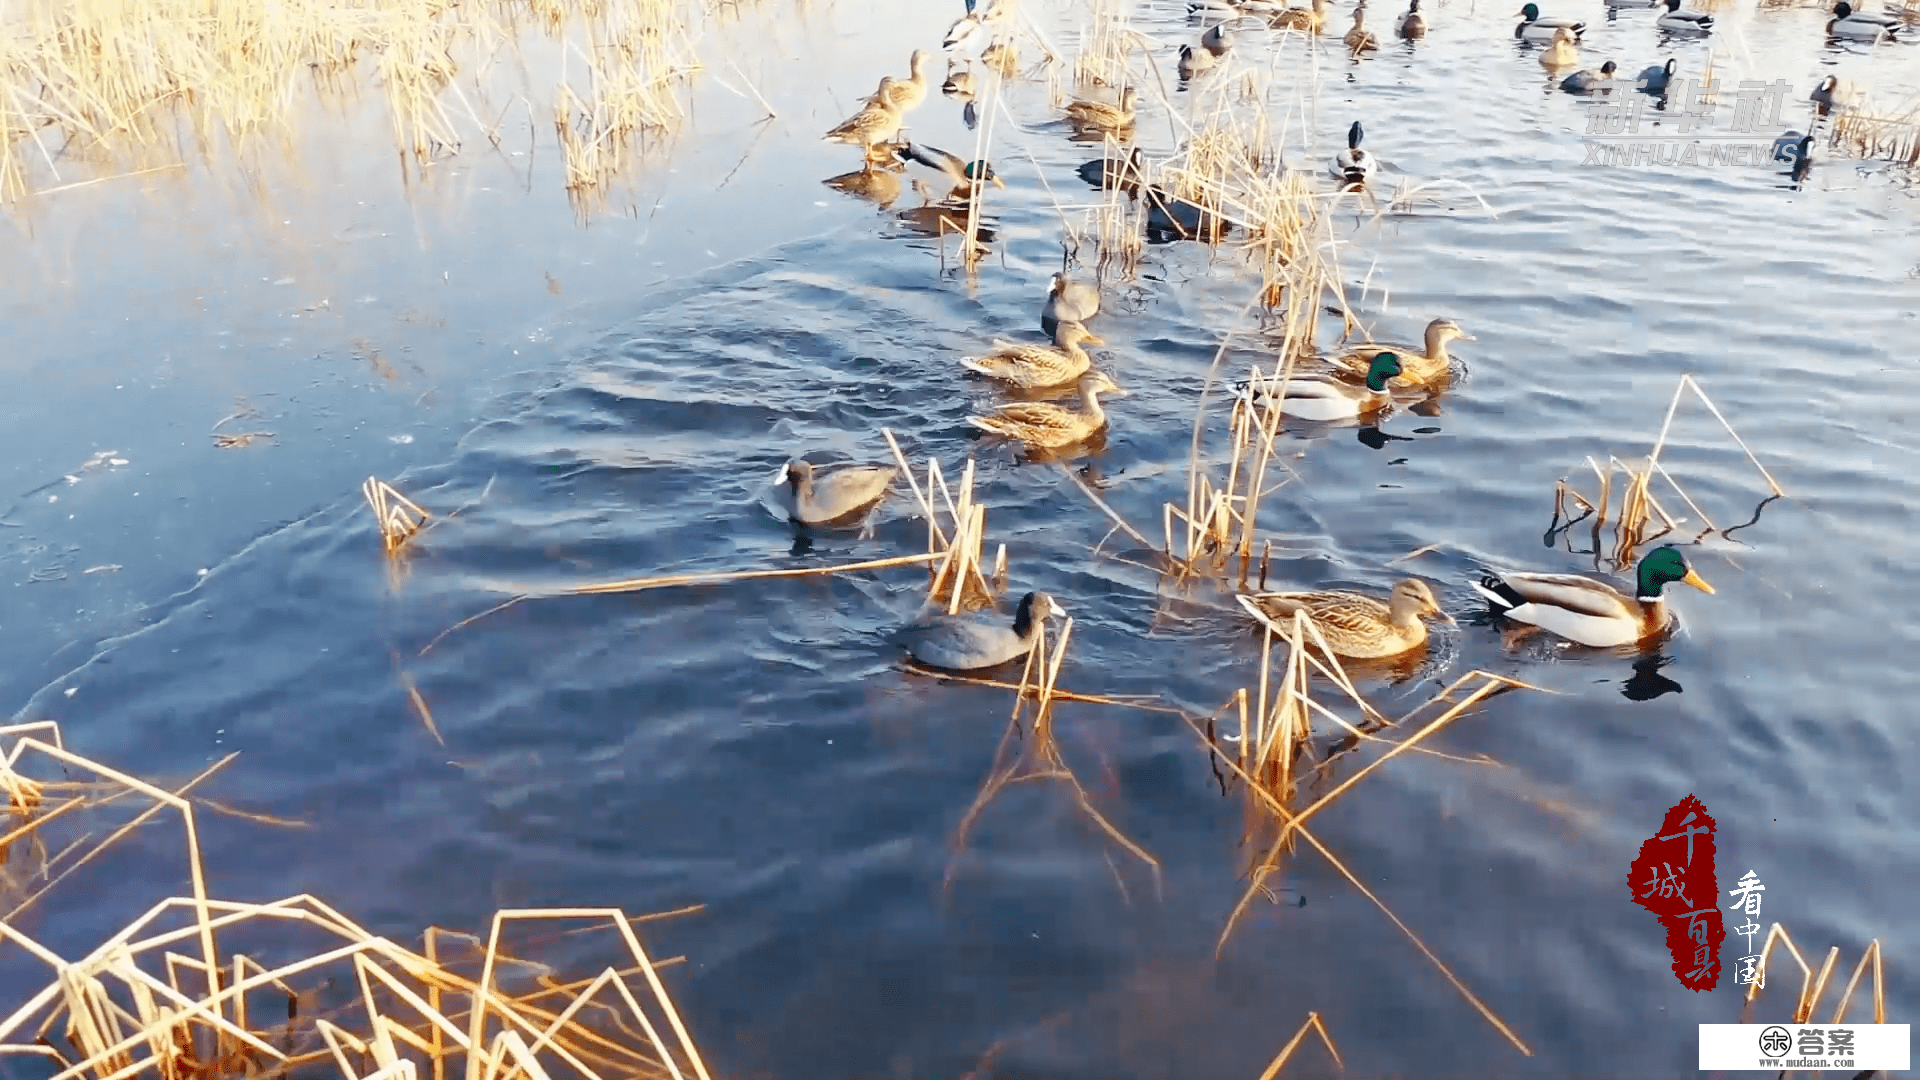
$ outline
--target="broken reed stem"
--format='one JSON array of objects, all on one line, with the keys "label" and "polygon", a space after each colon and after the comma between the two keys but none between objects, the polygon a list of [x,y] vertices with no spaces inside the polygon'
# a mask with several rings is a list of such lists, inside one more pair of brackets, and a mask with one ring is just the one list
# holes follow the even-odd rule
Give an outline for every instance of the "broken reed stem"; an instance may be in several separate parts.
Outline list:
[{"label": "broken reed stem", "polygon": [[370,476],[363,484],[363,495],[374,514],[388,554],[394,553],[422,528],[431,515],[386,483]]},{"label": "broken reed stem", "polygon": [[529,599],[636,592],[655,588],[720,584],[749,580],[800,577],[882,569],[907,565],[923,564],[942,558],[944,554],[925,553],[884,558],[856,563],[820,567],[678,575],[629,579],[575,586],[545,592],[522,594],[515,599]]},{"label": "broken reed stem", "polygon": [[1344,1068],[1340,1055],[1318,1012],[1308,1012],[1305,1021],[1260,1076],[1259,1080],[1273,1080],[1285,1066],[1293,1053],[1310,1031],[1318,1034],[1334,1060],[1337,1067]]}]

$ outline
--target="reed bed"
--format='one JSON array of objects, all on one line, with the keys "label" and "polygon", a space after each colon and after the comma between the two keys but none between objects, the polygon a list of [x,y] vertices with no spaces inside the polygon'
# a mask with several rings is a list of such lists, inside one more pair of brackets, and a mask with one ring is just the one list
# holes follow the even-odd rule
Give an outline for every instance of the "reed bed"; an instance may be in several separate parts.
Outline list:
[{"label": "reed bed", "polygon": [[[1609,455],[1605,468],[1591,456],[1585,461],[1599,485],[1593,499],[1582,494],[1564,477],[1556,483],[1554,511],[1548,535],[1567,535],[1575,524],[1590,520],[1594,554],[1607,558],[1618,571],[1632,567],[1641,548],[1677,532],[1688,520],[1672,513],[1654,492],[1655,476],[1696,516],[1701,526],[1691,539],[1696,542],[1717,531],[1724,538],[1734,529],[1718,526],[1660,461],[1681,402],[1688,392],[1709,411],[1758,472],[1771,491],[1759,507],[1787,494],[1690,374],[1681,377],[1652,448],[1645,458],[1634,464]],[[1607,543],[1604,530],[1612,523],[1611,544]]]},{"label": "reed bed", "polygon": [[[1776,942],[1783,946],[1802,972],[1802,982],[1792,1015],[1792,1024],[1809,1023],[1838,963],[1840,952],[1838,945],[1831,947],[1817,974],[1797,948],[1783,925],[1776,922],[1770,926],[1756,966],[1758,977],[1749,985],[1743,1000],[1743,1023],[1748,1020],[1753,1003],[1764,987],[1767,965]],[[1869,943],[1841,992],[1829,1024],[1845,1024],[1846,1013],[1862,977],[1870,968],[1872,975],[1871,997],[1873,1008],[1873,1024],[1886,1024],[1882,951],[1880,940],[1876,938]]]},{"label": "reed bed", "polygon": [[[1863,112],[1849,111],[1838,114],[1833,124],[1830,143],[1849,155],[1865,159],[1885,160],[1906,167],[1920,166],[1920,106],[1911,106],[1898,115],[1878,116]],[[1920,8],[1918,3],[1908,15],[1911,20]]]},{"label": "reed bed", "polygon": [[[24,864],[47,885],[0,917],[0,947],[19,950],[9,961],[38,960],[51,969],[48,983],[0,991],[0,1054],[39,1059],[57,1080],[189,1080],[210,1075],[339,1075],[345,1080],[445,1080],[451,1074],[474,1080],[616,1080],[709,1080],[709,1073],[656,971],[667,964],[648,957],[627,915],[611,908],[498,911],[483,947],[458,957],[442,955],[441,940],[469,937],[430,927],[418,953],[366,930],[311,895],[264,903],[238,903],[209,897],[193,802],[186,793],[234,755],[173,792],[65,750],[57,724],[45,721],[0,728],[0,789],[8,795],[0,820],[10,826],[0,841],[9,873]],[[25,908],[134,830],[169,812],[184,826],[183,855],[192,896],[164,898],[81,957],[66,959],[22,929]],[[567,935],[611,930],[618,941],[613,965],[582,981],[559,982],[550,967],[506,952],[508,929],[560,922],[579,923]],[[91,831],[50,860],[22,859],[103,806],[150,804],[90,848]],[[221,947],[222,939],[252,944],[248,953]],[[36,776],[36,764],[47,766],[58,778]]]},{"label": "reed bed", "polygon": [[270,5],[233,4],[228,0],[19,0],[18,15],[0,27],[0,201],[15,202],[48,184],[69,185],[72,173],[132,174],[209,158],[220,148],[241,153],[268,135],[290,136],[315,101],[349,99],[370,81],[384,95],[396,150],[419,171],[458,152],[470,138],[499,143],[501,125],[517,106],[537,112],[496,61],[503,49],[521,53],[537,34],[547,39],[540,55],[558,57],[549,102],[570,194],[598,192],[628,165],[635,135],[675,130],[684,115],[677,93],[699,65],[691,28],[708,8],[701,0],[501,0],[467,4],[425,0],[292,0]]}]

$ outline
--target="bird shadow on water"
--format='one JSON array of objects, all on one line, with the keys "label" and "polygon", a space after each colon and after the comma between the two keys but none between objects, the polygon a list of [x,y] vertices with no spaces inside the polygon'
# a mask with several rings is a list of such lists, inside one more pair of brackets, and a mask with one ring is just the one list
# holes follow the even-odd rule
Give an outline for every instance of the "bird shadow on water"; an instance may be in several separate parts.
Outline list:
[{"label": "bird shadow on water", "polygon": [[1634,674],[1623,681],[1622,696],[1635,701],[1649,701],[1666,694],[1682,692],[1683,686],[1662,674],[1661,670],[1673,662],[1674,658],[1656,653],[1641,658],[1632,664]]}]

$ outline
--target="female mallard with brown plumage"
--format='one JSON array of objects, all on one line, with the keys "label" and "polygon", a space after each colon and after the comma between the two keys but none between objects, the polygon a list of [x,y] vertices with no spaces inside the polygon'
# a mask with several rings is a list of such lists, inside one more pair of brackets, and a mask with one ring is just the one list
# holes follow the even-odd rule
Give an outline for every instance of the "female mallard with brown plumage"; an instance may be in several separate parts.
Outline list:
[{"label": "female mallard with brown plumage", "polygon": [[1312,0],[1312,7],[1290,7],[1272,16],[1270,23],[1274,29],[1292,29],[1317,34],[1323,30],[1330,10],[1329,0]]},{"label": "female mallard with brown plumage", "polygon": [[1603,648],[1635,644],[1665,630],[1673,618],[1664,601],[1663,586],[1679,581],[1712,595],[1715,590],[1690,567],[1677,549],[1665,545],[1648,553],[1638,564],[1636,595],[1629,597],[1607,583],[1586,576],[1528,573],[1489,573],[1473,584],[1495,613],[1513,621],[1538,627],[1578,644]]},{"label": "female mallard with brown plumage", "polygon": [[[864,147],[870,161],[876,159],[876,148],[889,142],[896,137],[901,127],[902,119],[897,110],[881,101],[874,101],[825,135],[825,141],[844,143]],[[883,79],[883,93],[887,81]]]},{"label": "female mallard with brown plumage", "polygon": [[1235,598],[1253,617],[1282,636],[1291,637],[1294,612],[1299,611],[1309,615],[1336,656],[1358,659],[1376,659],[1401,655],[1425,644],[1429,633],[1424,619],[1433,618],[1452,624],[1454,620],[1442,611],[1427,584],[1411,577],[1395,584],[1387,603],[1366,595],[1348,591],[1278,592],[1239,595]]},{"label": "female mallard with brown plumage", "polygon": [[1048,449],[1072,445],[1090,437],[1106,425],[1107,417],[1098,400],[1100,394],[1109,393],[1124,397],[1127,392],[1119,388],[1104,372],[1093,371],[1082,377],[1079,388],[1083,407],[1078,411],[1047,402],[1017,402],[1005,404],[989,417],[969,416],[969,423],[982,430],[1026,443],[1030,448]]},{"label": "female mallard with brown plumage", "polygon": [[1357,378],[1364,378],[1369,372],[1375,359],[1381,351],[1393,352],[1401,362],[1401,374],[1392,380],[1397,385],[1429,383],[1443,377],[1449,372],[1451,359],[1446,346],[1452,340],[1477,340],[1464,332],[1451,318],[1435,318],[1426,327],[1424,349],[1406,344],[1367,342],[1351,346],[1331,362],[1345,373]]},{"label": "female mallard with brown plumage", "polygon": [[981,357],[964,357],[959,362],[963,368],[1027,389],[1055,386],[1074,381],[1091,367],[1091,358],[1080,343],[1104,344],[1101,340],[1076,321],[1060,322],[1052,346],[993,340],[991,352]]},{"label": "female mallard with brown plumage", "polygon": [[915,50],[910,57],[910,78],[902,80],[883,77],[881,87],[869,101],[881,101],[903,114],[922,103],[926,95],[929,81],[926,68],[931,57],[925,50]]},{"label": "female mallard with brown plumage", "polygon": [[1122,89],[1119,104],[1085,100],[1076,100],[1066,107],[1067,117],[1076,125],[1084,128],[1104,130],[1117,130],[1129,127],[1134,123],[1137,100],[1137,92],[1131,85]]}]

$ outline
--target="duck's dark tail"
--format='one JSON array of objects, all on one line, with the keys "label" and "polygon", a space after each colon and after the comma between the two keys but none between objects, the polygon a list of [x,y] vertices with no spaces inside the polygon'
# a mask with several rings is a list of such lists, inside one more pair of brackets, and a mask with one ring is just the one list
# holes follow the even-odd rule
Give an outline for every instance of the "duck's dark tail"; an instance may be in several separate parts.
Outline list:
[{"label": "duck's dark tail", "polygon": [[1490,604],[1503,611],[1523,606],[1529,602],[1510,585],[1495,574],[1483,574],[1474,588],[1489,600]]}]

